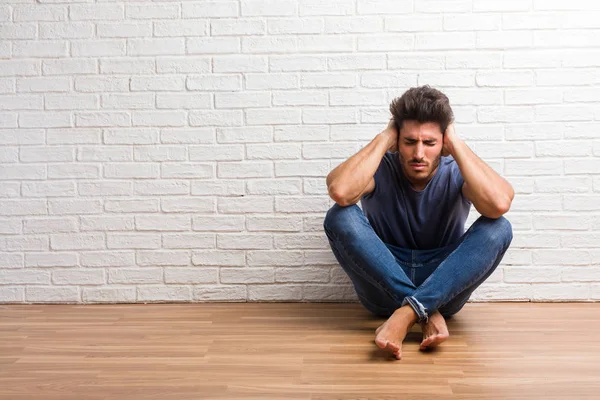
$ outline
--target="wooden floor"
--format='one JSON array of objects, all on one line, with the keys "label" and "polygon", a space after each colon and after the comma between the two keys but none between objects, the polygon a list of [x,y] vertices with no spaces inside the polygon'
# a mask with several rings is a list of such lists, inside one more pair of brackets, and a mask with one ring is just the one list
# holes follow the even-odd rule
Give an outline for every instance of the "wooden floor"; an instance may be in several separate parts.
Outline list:
[{"label": "wooden floor", "polygon": [[600,399],[600,303],[469,303],[447,323],[451,337],[434,351],[422,352],[417,349],[422,336],[417,323],[404,342],[402,360],[395,360],[378,349],[374,342],[374,331],[384,320],[372,316],[358,304],[254,303],[207,303],[199,304],[102,305],[0,305],[0,399],[86,400],[91,399],[437,399]]}]

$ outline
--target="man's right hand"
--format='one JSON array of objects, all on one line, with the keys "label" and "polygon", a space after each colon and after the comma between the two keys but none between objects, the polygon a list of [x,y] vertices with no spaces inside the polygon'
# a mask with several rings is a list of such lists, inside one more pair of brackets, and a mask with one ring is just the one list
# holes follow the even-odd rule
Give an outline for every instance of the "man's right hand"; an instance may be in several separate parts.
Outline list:
[{"label": "man's right hand", "polygon": [[380,134],[385,137],[389,144],[388,151],[393,152],[398,152],[398,129],[397,131],[395,120],[392,118],[385,129]]}]

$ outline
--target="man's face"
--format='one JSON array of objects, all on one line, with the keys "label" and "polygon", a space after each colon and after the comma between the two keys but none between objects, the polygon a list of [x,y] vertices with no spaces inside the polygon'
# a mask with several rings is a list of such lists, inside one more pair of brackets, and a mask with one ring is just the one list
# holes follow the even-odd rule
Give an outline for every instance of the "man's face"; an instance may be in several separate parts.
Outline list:
[{"label": "man's face", "polygon": [[432,122],[421,123],[413,120],[405,120],[400,131],[398,143],[399,155],[400,163],[405,175],[416,190],[422,190],[434,175],[440,163],[443,145],[443,136],[439,124]]}]

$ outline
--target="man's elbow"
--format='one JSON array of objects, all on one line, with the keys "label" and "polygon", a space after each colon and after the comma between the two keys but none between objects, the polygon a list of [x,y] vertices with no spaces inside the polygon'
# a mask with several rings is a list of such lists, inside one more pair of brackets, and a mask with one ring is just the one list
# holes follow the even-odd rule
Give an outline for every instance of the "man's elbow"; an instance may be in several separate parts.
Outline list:
[{"label": "man's elbow", "polygon": [[511,204],[510,200],[509,202],[504,202],[496,204],[494,207],[491,207],[484,212],[480,213],[486,217],[493,219],[496,219],[501,217],[509,211]]},{"label": "man's elbow", "polygon": [[331,199],[335,201],[339,206],[344,207],[354,204],[351,199],[347,198],[349,197],[337,186],[331,185],[328,188],[328,192]]}]

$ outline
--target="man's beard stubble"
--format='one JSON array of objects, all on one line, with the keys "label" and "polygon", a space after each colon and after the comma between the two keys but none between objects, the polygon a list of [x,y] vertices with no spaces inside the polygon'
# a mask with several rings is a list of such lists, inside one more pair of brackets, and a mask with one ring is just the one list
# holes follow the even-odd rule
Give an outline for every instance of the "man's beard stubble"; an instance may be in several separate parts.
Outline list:
[{"label": "man's beard stubble", "polygon": [[423,178],[416,178],[415,176],[408,173],[410,166],[407,164],[413,163],[423,163],[424,159],[418,160],[413,158],[407,163],[405,161],[400,152],[398,152],[399,158],[400,163],[405,176],[413,183],[428,182],[432,177],[434,173],[437,169],[441,161],[442,152],[440,152],[433,162],[433,167],[429,170],[429,174]]}]

